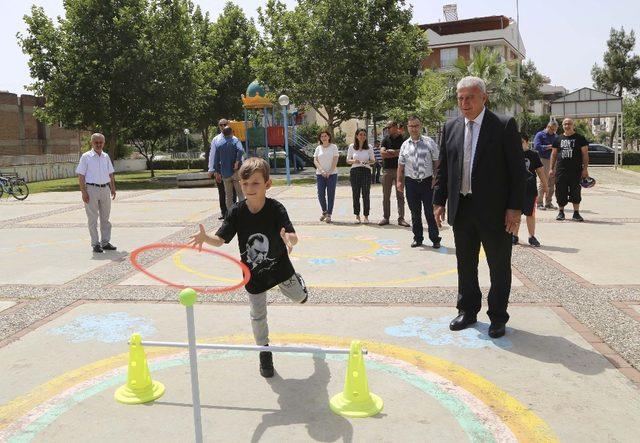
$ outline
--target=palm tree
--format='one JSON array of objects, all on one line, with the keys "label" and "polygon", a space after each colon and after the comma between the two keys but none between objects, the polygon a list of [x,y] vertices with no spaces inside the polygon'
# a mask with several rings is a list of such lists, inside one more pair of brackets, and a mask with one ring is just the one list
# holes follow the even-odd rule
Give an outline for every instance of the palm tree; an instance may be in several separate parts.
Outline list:
[{"label": "palm tree", "polygon": [[500,107],[507,108],[517,103],[522,104],[523,99],[520,90],[522,81],[517,76],[516,71],[518,60],[506,61],[500,61],[501,54],[489,48],[483,48],[476,53],[471,61],[466,61],[461,57],[455,62],[453,70],[449,72],[449,84],[448,97],[451,107],[455,107],[456,99],[456,83],[465,76],[474,76],[482,78],[486,83],[488,98],[487,107],[495,110]]}]

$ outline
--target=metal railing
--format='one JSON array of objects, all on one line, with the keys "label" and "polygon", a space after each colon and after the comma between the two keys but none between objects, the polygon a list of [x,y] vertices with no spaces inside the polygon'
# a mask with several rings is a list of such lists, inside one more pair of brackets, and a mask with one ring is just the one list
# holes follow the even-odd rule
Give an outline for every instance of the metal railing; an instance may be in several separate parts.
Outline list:
[{"label": "metal railing", "polygon": [[38,165],[42,165],[56,163],[76,163],[79,161],[80,153],[71,153],[69,154],[52,154],[30,155],[0,155],[0,166],[15,166]]}]

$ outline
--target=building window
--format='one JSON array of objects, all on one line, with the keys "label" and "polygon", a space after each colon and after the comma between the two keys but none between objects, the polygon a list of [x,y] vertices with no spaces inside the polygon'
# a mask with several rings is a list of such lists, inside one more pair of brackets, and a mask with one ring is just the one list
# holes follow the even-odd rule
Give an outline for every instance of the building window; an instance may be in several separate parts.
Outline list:
[{"label": "building window", "polygon": [[440,50],[440,66],[444,68],[453,66],[458,57],[458,48],[444,48]]}]

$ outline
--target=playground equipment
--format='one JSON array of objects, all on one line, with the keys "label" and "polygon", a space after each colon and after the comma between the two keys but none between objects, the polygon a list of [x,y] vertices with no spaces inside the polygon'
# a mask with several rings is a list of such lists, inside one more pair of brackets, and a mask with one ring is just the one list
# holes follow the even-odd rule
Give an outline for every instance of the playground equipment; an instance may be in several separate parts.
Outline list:
[{"label": "playground equipment", "polygon": [[[369,391],[363,355],[367,354],[360,341],[352,341],[349,349],[296,346],[260,346],[225,344],[211,344],[197,343],[195,333],[195,318],[193,306],[198,298],[195,290],[160,278],[146,270],[138,261],[139,254],[144,251],[163,248],[174,249],[199,249],[188,245],[162,244],[155,244],[142,247],[131,253],[131,261],[134,267],[152,278],[174,287],[183,288],[179,295],[180,302],[186,309],[187,331],[188,342],[143,341],[139,333],[132,334],[129,343],[129,360],[126,384],[116,390],[114,397],[118,402],[126,404],[142,404],[156,400],[164,394],[165,388],[162,383],[152,380],[143,346],[161,347],[188,348],[190,367],[195,437],[195,441],[199,443],[203,441],[198,368],[197,349],[234,350],[259,352],[267,350],[272,352],[284,353],[337,354],[348,355],[348,365],[343,391],[330,399],[330,408],[334,413],[351,418],[363,418],[377,414],[382,410],[383,402],[379,397]],[[202,251],[219,255],[240,265],[244,276],[241,286],[248,280],[249,272],[245,265],[236,259],[220,252],[203,248]],[[224,292],[235,289],[238,285],[216,289],[215,292]],[[214,292],[206,288],[199,288],[207,292]]]},{"label": "playground equipment", "polygon": [[[244,111],[244,125],[240,122],[232,122],[234,133],[245,143],[245,150],[248,154],[252,149],[254,155],[258,155],[258,148],[265,148],[263,155],[268,162],[270,156],[269,149],[273,147],[273,170],[277,171],[277,149],[284,149],[286,138],[291,155],[298,158],[307,166],[313,166],[313,159],[300,148],[308,142],[295,135],[295,119],[291,119],[294,124],[293,130],[288,132],[283,124],[278,124],[279,122],[271,100],[267,98],[264,87],[256,80],[249,85],[246,91],[246,95],[242,95]],[[238,134],[238,130],[245,130],[241,138]],[[262,110],[262,119],[258,114]]]}]

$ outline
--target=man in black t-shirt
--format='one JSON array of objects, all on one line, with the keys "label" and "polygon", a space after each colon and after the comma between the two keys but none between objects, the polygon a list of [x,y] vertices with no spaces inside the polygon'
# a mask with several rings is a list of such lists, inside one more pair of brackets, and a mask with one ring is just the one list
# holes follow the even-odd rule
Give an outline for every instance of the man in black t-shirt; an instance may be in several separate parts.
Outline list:
[{"label": "man in black t-shirt", "polygon": [[[295,271],[289,258],[289,254],[298,240],[293,226],[283,205],[274,199],[266,198],[266,191],[270,188],[269,167],[263,158],[252,157],[243,163],[238,173],[243,192],[247,199],[237,203],[230,208],[224,221],[213,237],[207,235],[201,223],[200,232],[192,237],[191,244],[200,247],[205,243],[218,247],[231,241],[237,233],[242,262],[249,268],[251,276],[245,287],[249,294],[251,323],[256,345],[268,346],[269,340],[268,333],[266,291],[277,286],[286,297],[301,304],[307,301],[308,293],[302,277]],[[266,378],[273,377],[274,371],[272,353],[263,350],[260,354],[260,374]]]},{"label": "man in black t-shirt", "polygon": [[579,212],[579,208],[581,200],[581,192],[580,179],[588,176],[588,165],[589,161],[587,140],[581,135],[575,132],[574,121],[567,117],[562,122],[564,133],[557,137],[553,144],[553,151],[551,156],[549,176],[556,176],[556,197],[560,211],[555,219],[560,221],[565,220],[564,208],[570,201],[573,205],[574,211],[572,219],[580,222],[585,221]]},{"label": "man in black t-shirt", "polygon": [[[392,188],[396,186],[397,179],[398,157],[401,147],[404,141],[404,132],[400,130],[397,122],[393,121],[389,121],[387,125],[388,134],[383,139],[381,143],[381,154],[383,161],[383,174],[382,178],[383,198],[383,217],[379,224],[381,226],[389,224],[390,214],[390,197]],[[404,194],[396,189],[396,195],[398,211],[398,225],[406,227],[411,226],[404,220]]]}]

